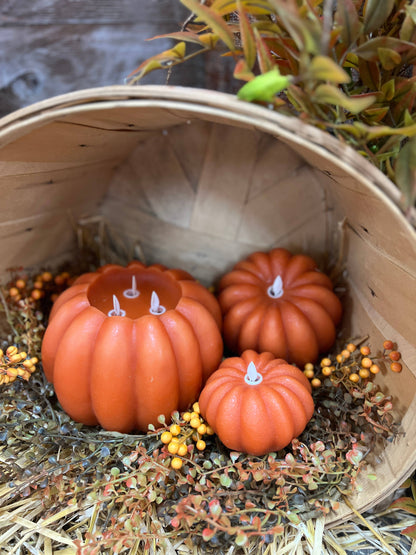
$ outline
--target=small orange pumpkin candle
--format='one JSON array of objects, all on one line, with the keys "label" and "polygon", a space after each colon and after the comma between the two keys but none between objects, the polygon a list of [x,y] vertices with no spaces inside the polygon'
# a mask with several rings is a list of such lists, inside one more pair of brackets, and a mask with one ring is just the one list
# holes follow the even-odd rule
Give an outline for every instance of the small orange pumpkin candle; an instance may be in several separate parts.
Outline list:
[{"label": "small orange pumpkin candle", "polygon": [[281,359],[276,359],[272,353],[257,353],[248,349],[239,357],[233,357],[224,360],[217,371],[212,374],[201,393],[199,403],[201,413],[223,443],[230,449],[254,455],[261,455],[284,448],[295,438],[299,436],[312,416],[314,408],[309,381],[300,370]]},{"label": "small orange pumpkin candle", "polygon": [[53,382],[56,394],[64,410],[75,420],[88,425],[100,424],[104,428],[121,432],[136,430],[146,431],[149,424],[156,424],[159,414],[169,417],[174,410],[183,410],[198,397],[202,386],[221,361],[223,346],[220,330],[221,322],[220,308],[214,296],[186,272],[157,265],[147,267],[139,262],[132,262],[128,266],[106,265],[95,272],[82,275],[55,301],[42,345],[43,367],[48,380]]},{"label": "small orange pumpkin candle", "polygon": [[335,341],[336,327],[340,320],[342,312],[341,302],[333,291],[333,287],[330,278],[319,271],[313,259],[304,255],[293,255],[285,249],[277,248],[267,253],[257,252],[235,265],[232,271],[222,278],[219,285],[219,301],[224,317],[224,340],[228,347],[237,354],[247,349],[253,349],[259,352],[268,351],[278,357],[301,366],[308,362],[315,362],[320,352],[327,351]]}]

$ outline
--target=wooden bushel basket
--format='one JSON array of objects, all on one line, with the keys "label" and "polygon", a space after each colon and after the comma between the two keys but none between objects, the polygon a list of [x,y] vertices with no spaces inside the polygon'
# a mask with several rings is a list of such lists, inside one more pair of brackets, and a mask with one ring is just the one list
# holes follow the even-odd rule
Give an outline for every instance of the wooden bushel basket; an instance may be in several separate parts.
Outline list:
[{"label": "wooden bushel basket", "polygon": [[[9,267],[52,267],[76,250],[74,223],[99,215],[133,251],[142,253],[147,263],[159,262],[187,270],[204,283],[211,284],[240,259],[254,251],[280,246],[317,257],[337,259],[342,228],[347,289],[346,310],[341,332],[345,338],[370,334],[370,345],[380,345],[385,337],[398,342],[404,366],[401,374],[384,373],[376,377],[393,396],[401,418],[400,434],[381,454],[374,482],[360,476],[362,491],[354,496],[352,503],[360,512],[372,507],[392,493],[416,466],[416,233],[398,207],[399,192],[389,180],[354,151],[327,135],[298,121],[220,93],[185,88],[116,86],[82,91],[46,100],[0,119],[0,277],[5,278]],[[331,524],[351,516],[346,506],[329,518]]]}]

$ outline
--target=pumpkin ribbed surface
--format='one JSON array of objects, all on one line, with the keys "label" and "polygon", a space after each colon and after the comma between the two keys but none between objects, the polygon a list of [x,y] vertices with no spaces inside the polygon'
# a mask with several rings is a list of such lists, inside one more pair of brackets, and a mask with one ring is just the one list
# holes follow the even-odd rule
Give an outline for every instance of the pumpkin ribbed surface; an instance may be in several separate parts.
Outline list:
[{"label": "pumpkin ribbed surface", "polygon": [[[43,366],[47,379],[53,383],[58,398],[65,411],[75,420],[88,425],[99,424],[106,429],[127,432],[134,430],[146,431],[149,424],[156,424],[158,415],[163,414],[169,417],[173,410],[183,410],[198,397],[202,386],[221,361],[223,346],[220,330],[221,316],[218,304],[214,296],[187,273],[181,270],[170,270],[160,265],[146,266],[134,261],[125,268],[115,265],[102,266],[99,271],[82,275],[55,301],[42,345]],[[108,316],[107,312],[111,304],[111,295],[104,294],[109,283],[115,291],[129,284],[133,275],[137,276],[138,286],[142,291],[138,299],[121,299],[128,311],[126,316]],[[154,280],[158,283],[162,301],[166,301],[166,311],[159,315],[148,314],[150,295]]]},{"label": "pumpkin ribbed surface", "polygon": [[[224,360],[217,371],[212,374],[202,391],[199,400],[200,412],[224,444],[230,449],[254,455],[261,455],[282,449],[301,434],[313,414],[314,406],[311,394],[311,386],[308,380],[300,370],[281,359],[276,359],[272,353],[257,353],[248,349],[239,357],[232,357]],[[262,382],[254,385],[246,383],[247,368],[252,361],[262,378]]]},{"label": "pumpkin ribbed surface", "polygon": [[336,334],[336,326],[340,321],[342,310],[340,301],[333,291],[332,283],[329,277],[319,271],[313,259],[304,255],[293,255],[285,249],[277,248],[267,253],[257,252],[235,265],[232,271],[225,275],[220,282],[219,302],[224,316],[223,327],[224,340],[233,353],[239,354],[247,349],[272,352],[275,356],[300,365],[316,361],[320,353],[328,350],[334,342]]}]

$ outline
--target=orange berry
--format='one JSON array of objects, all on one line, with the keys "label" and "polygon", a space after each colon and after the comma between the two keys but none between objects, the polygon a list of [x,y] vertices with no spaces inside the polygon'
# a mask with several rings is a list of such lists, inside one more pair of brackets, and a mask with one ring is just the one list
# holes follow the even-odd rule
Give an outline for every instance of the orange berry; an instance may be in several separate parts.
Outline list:
[{"label": "orange berry", "polygon": [[370,348],[367,346],[362,346],[360,349],[360,353],[364,356],[368,356],[371,352]]},{"label": "orange berry", "polygon": [[330,359],[326,357],[327,358],[323,358],[320,363],[322,367],[327,367],[331,365],[332,363]]},{"label": "orange berry", "polygon": [[63,275],[57,275],[54,279],[55,284],[58,285],[63,285],[65,281],[65,279],[61,276]]},{"label": "orange berry", "polygon": [[201,439],[197,441],[196,446],[198,450],[203,451],[205,449],[206,445],[205,441]]},{"label": "orange berry", "polygon": [[354,373],[353,373],[349,375],[350,382],[351,380],[353,383],[357,383],[359,381],[360,377],[358,374]]},{"label": "orange berry", "polygon": [[389,357],[392,361],[396,361],[400,360],[401,356],[401,353],[397,351],[392,351],[389,353]]},{"label": "orange berry", "polygon": [[48,282],[52,281],[53,277],[51,273],[47,271],[43,273],[41,277],[42,277],[43,281]]},{"label": "orange berry", "polygon": [[215,432],[214,431],[212,427],[208,425],[207,427],[206,434],[209,435],[214,435]]},{"label": "orange berry", "polygon": [[15,297],[19,295],[19,291],[17,287],[11,287],[9,290],[9,294],[11,297]]},{"label": "orange berry", "polygon": [[345,349],[341,351],[341,355],[345,358],[349,358],[351,354],[349,350]]},{"label": "orange berry", "polygon": [[393,350],[394,348],[394,344],[391,340],[387,340],[383,342],[383,348],[386,350]]},{"label": "orange berry", "polygon": [[332,366],[327,366],[322,368],[322,374],[325,376],[330,376],[332,374],[334,367]]},{"label": "orange berry", "polygon": [[171,454],[177,454],[179,449],[179,443],[177,442],[173,442],[171,441],[168,445],[168,452]]},{"label": "orange berry", "polygon": [[25,288],[26,284],[26,281],[22,279],[18,279],[15,284],[18,289],[22,289]]},{"label": "orange berry", "polygon": [[172,436],[176,436],[180,434],[181,430],[180,426],[176,424],[172,424],[174,425],[171,425],[169,430],[172,435]]},{"label": "orange berry", "polygon": [[380,368],[377,364],[373,364],[370,368],[370,372],[374,374],[376,374],[380,372]]},{"label": "orange berry", "polygon": [[367,357],[364,357],[361,361],[361,366],[364,368],[369,368],[371,367],[373,363],[371,359]]},{"label": "orange berry", "polygon": [[320,379],[316,378],[315,378],[311,380],[311,383],[312,387],[316,388],[320,387],[322,383]]},{"label": "orange berry", "polygon": [[43,282],[40,280],[36,280],[38,281],[35,281],[33,285],[35,289],[42,289],[43,287]]},{"label": "orange berry", "polygon": [[398,362],[392,362],[390,366],[391,370],[396,373],[400,373],[402,370],[402,365]]},{"label": "orange berry", "polygon": [[308,379],[312,379],[314,376],[314,370],[312,369],[307,369],[309,370],[304,370],[304,374]]},{"label": "orange berry", "polygon": [[351,343],[349,343],[346,348],[350,353],[353,353],[356,349],[357,348],[355,344]]},{"label": "orange berry", "polygon": [[171,462],[171,466],[172,468],[177,470],[181,468],[183,465],[183,463],[181,459],[177,457],[174,457]]},{"label": "orange berry", "polygon": [[337,354],[336,359],[338,363],[342,363],[343,360],[343,356],[341,354]]},{"label": "orange berry", "polygon": [[33,365],[38,363],[39,361],[37,357],[32,357],[30,360],[30,361]]},{"label": "orange berry", "polygon": [[199,418],[195,418],[195,417],[191,419],[190,423],[191,427],[197,429],[201,424],[201,422]]},{"label": "orange berry", "polygon": [[199,415],[200,414],[200,410],[199,403],[197,402],[195,402],[192,407],[194,412],[195,412]]},{"label": "orange berry", "polygon": [[197,431],[201,436],[205,434],[207,429],[207,426],[205,424],[201,424],[197,429]]},{"label": "orange berry", "polygon": [[172,434],[168,431],[166,431],[161,434],[161,442],[165,444],[169,444],[172,439]]},{"label": "orange berry", "polygon": [[181,444],[179,444],[177,454],[180,456],[186,456],[188,451],[187,449],[187,445],[183,443]]},{"label": "orange berry", "polygon": [[18,351],[17,347],[15,346],[9,346],[6,351],[7,356],[9,357],[17,353]]},{"label": "orange berry", "polygon": [[61,275],[64,280],[68,280],[70,277],[70,276],[69,272],[62,272]]},{"label": "orange berry", "polygon": [[187,412],[183,413],[182,417],[185,422],[189,422],[191,419],[191,414],[190,412]]},{"label": "orange berry", "polygon": [[368,378],[370,375],[370,371],[366,368],[361,368],[359,371],[359,376],[364,379]]},{"label": "orange berry", "polygon": [[31,293],[31,297],[35,300],[39,300],[43,295],[43,291],[39,289],[33,289]]},{"label": "orange berry", "polygon": [[314,366],[313,364],[309,362],[304,365],[304,371],[308,371],[312,370],[312,371],[314,370]]}]

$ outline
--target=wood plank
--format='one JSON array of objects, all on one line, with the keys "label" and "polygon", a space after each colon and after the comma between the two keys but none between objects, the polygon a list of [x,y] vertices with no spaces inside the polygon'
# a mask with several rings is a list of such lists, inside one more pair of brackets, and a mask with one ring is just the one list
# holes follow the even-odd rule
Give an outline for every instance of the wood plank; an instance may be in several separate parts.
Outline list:
[{"label": "wood plank", "polygon": [[[187,228],[191,217],[195,194],[165,134],[159,133],[147,141],[141,142],[132,153],[129,159],[129,164],[135,175],[135,181],[139,186],[138,194],[144,194],[148,203],[151,207],[153,212],[162,220]],[[129,198],[135,204],[135,194]]]},{"label": "wood plank", "polygon": [[73,206],[79,206],[81,202],[90,205],[91,203],[98,204],[106,191],[113,168],[111,162],[106,164],[100,163],[56,170],[54,171],[48,170],[34,174],[28,173],[12,176],[0,177],[0,221],[6,222],[10,220],[29,217],[33,215],[56,210],[69,210]]},{"label": "wood plank", "polygon": [[298,170],[300,166],[304,164],[304,160],[296,153],[294,149],[289,147],[284,143],[274,137],[263,134],[258,145],[258,151],[253,175],[253,179],[248,196],[249,201],[259,194],[269,188],[275,186],[276,182],[284,180]]},{"label": "wood plank", "polygon": [[313,217],[316,219],[317,227],[322,235],[322,244],[325,244],[325,234],[324,195],[322,190],[309,167],[301,167],[290,177],[282,180],[275,174],[269,175],[268,181],[275,184],[268,187],[262,192],[253,197],[246,203],[242,212],[238,233],[238,240],[243,242],[269,244],[275,242],[291,233]]},{"label": "wood plank", "polygon": [[[248,245],[209,235],[197,230],[187,230],[173,224],[161,221],[147,213],[141,212],[134,207],[120,199],[113,198],[108,200],[103,207],[103,216],[115,230],[133,244],[138,243],[143,250],[147,263],[159,262],[171,267],[180,267],[188,271],[203,283],[209,285],[216,281],[222,274],[230,269],[239,260],[250,254],[253,250],[253,245]],[[254,250],[261,249],[263,245],[257,245]]]},{"label": "wood plank", "polygon": [[137,142],[136,132],[103,130],[63,121],[56,120],[45,126],[35,129],[11,143],[3,147],[0,151],[0,160],[32,162],[65,162],[82,164],[103,161],[122,159],[126,158]]},{"label": "wood plank", "polygon": [[[2,254],[0,262],[0,276],[3,277],[6,273],[8,268],[17,267],[38,267],[42,265],[53,266],[55,258],[61,258],[75,247],[75,233],[67,212],[62,210],[42,214],[22,219],[0,223],[0,246]],[[76,221],[79,216],[97,212],[97,205],[83,205],[72,208],[72,215]]]},{"label": "wood plank", "polygon": [[238,232],[239,223],[251,182],[259,137],[257,133],[250,130],[236,129],[234,127],[214,125],[212,129],[205,160],[199,184],[190,226],[193,230],[206,233],[227,239],[233,239]]}]

